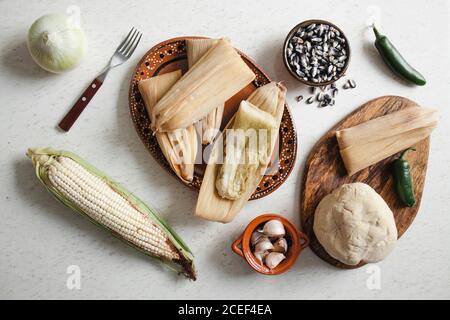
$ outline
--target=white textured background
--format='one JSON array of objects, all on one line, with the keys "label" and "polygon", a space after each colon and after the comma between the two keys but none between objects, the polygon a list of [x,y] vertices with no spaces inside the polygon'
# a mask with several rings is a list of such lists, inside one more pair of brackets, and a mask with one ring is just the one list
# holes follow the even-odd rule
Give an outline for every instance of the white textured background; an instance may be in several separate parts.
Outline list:
[{"label": "white textured background", "polygon": [[[449,186],[450,150],[449,127],[449,5],[447,1],[325,1],[79,1],[4,1],[0,2],[0,102],[0,145],[2,152],[0,166],[0,298],[265,298],[269,299],[352,298],[450,298],[450,233]],[[294,116],[299,136],[299,152],[295,169],[285,184],[269,197],[248,204],[235,221],[227,225],[205,222],[193,217],[197,193],[186,188],[161,168],[147,152],[134,130],[128,108],[127,95],[132,69],[146,50],[162,40],[181,35],[227,36],[277,80],[284,80],[289,88],[288,100]],[[230,244],[253,217],[265,212],[281,213],[298,224],[302,170],[306,156],[316,141],[341,118],[371,98],[387,94],[402,95],[442,111],[440,127],[433,133],[428,173],[421,208],[416,220],[389,257],[378,265],[381,269],[381,290],[369,290],[366,285],[367,267],[351,271],[338,270],[321,261],[308,248],[289,273],[276,277],[266,277],[254,273],[245,262],[230,251]],[[46,146],[71,150],[82,156],[155,206],[182,236],[194,251],[199,274],[198,282],[191,282],[176,276],[59,204],[39,185],[30,162],[24,155],[27,147]],[[297,23],[308,18],[323,18],[334,22],[345,31],[351,43],[353,55],[348,74],[358,82],[357,90],[341,91],[335,108],[318,109],[295,102],[294,97],[307,90],[292,79],[282,64],[281,49],[286,33]],[[79,68],[67,74],[53,75],[38,68],[30,58],[25,43],[27,29],[36,18],[49,12],[64,12],[70,3],[81,6],[84,29],[89,40],[89,53]],[[85,87],[102,68],[122,38],[133,25],[144,32],[143,40],[130,61],[112,72],[104,85],[69,134],[59,133],[55,126]],[[427,76],[428,84],[422,88],[408,86],[396,80],[381,62],[372,46],[373,36],[366,28],[367,8],[372,3],[381,8],[383,29],[411,62]],[[67,290],[66,285],[66,267],[78,264],[82,275],[81,290]]]}]

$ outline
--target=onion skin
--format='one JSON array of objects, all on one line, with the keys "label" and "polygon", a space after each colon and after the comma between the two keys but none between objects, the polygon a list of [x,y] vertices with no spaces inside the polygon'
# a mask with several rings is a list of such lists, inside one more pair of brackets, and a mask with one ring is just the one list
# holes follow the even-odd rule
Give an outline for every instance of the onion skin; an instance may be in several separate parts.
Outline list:
[{"label": "onion skin", "polygon": [[78,66],[86,52],[86,39],[83,31],[80,27],[73,23],[73,17],[63,14],[49,14],[41,17],[33,23],[28,32],[27,45],[30,53],[34,61],[41,67],[49,72],[58,73],[66,72]]}]

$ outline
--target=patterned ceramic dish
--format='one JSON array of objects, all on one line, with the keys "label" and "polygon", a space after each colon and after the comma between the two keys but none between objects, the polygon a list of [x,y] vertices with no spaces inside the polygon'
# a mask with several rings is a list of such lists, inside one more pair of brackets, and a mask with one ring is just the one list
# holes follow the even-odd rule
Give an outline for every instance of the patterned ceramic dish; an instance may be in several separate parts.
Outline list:
[{"label": "patterned ceramic dish", "polygon": [[[156,161],[175,176],[160,149],[156,139],[149,128],[150,121],[142,98],[138,89],[138,81],[179,69],[186,73],[187,67],[187,62],[185,40],[202,37],[185,36],[168,40],[158,44],[147,52],[137,65],[132,77],[129,92],[129,105],[132,119],[138,134],[144,144]],[[271,165],[250,199],[256,199],[264,197],[278,188],[287,178],[291,172],[296,159],[297,147],[297,137],[295,127],[287,103],[280,126],[278,157],[273,157],[275,165]],[[221,129],[225,126],[237,109],[241,100],[245,99],[258,87],[271,82],[270,78],[260,67],[239,50],[238,52],[256,75],[256,79],[250,84],[227,101],[225,105]],[[194,180],[186,185],[199,191],[206,165],[202,163],[195,166]],[[207,153],[210,147],[206,145],[204,152]]]}]

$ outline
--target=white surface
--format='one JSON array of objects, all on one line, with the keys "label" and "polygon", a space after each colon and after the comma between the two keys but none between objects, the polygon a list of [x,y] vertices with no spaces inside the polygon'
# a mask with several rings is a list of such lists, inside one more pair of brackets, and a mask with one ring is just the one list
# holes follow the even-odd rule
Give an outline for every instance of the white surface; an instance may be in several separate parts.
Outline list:
[{"label": "white surface", "polygon": [[[1,193],[0,252],[0,298],[265,298],[269,299],[352,298],[450,298],[450,239],[449,190],[450,144],[448,124],[449,118],[449,5],[447,1],[374,1],[381,8],[383,29],[411,62],[427,76],[428,84],[422,88],[408,86],[392,77],[372,47],[373,35],[365,29],[368,1],[298,1],[190,1],[84,1],[77,3],[81,8],[83,23],[89,42],[89,55],[75,71],[61,75],[49,74],[34,64],[27,52],[25,38],[27,29],[36,18],[49,12],[64,12],[71,1],[11,1],[0,1],[0,28],[2,32],[0,54],[1,143],[0,184]],[[227,36],[277,80],[284,80],[289,88],[288,100],[295,118],[299,139],[298,159],[293,173],[280,189],[264,199],[249,203],[232,224],[224,225],[202,221],[193,217],[197,193],[181,185],[154,161],[138,138],[129,115],[127,93],[132,70],[145,51],[160,41],[181,35]],[[244,261],[230,251],[230,244],[253,217],[265,212],[281,213],[298,224],[302,169],[306,156],[316,141],[335,123],[367,100],[385,94],[402,95],[442,111],[440,127],[433,133],[428,173],[420,211],[414,223],[388,258],[380,264],[381,290],[369,290],[365,283],[369,276],[367,267],[351,271],[338,270],[319,259],[308,248],[289,273],[276,277],[264,277],[253,272]],[[193,249],[199,276],[198,281],[192,282],[176,276],[59,204],[38,183],[29,160],[23,155],[30,146],[49,146],[73,151],[91,162],[156,207]],[[295,102],[294,96],[308,91],[287,73],[281,59],[281,48],[286,34],[295,24],[309,18],[323,18],[334,22],[344,30],[351,42],[353,55],[348,73],[359,85],[354,91],[341,91],[335,108],[318,109]],[[144,32],[143,41],[130,61],[111,73],[106,82],[69,134],[60,133],[55,126],[85,87],[102,68],[117,45],[133,25]],[[81,267],[81,290],[66,289],[67,268],[70,264]]]}]

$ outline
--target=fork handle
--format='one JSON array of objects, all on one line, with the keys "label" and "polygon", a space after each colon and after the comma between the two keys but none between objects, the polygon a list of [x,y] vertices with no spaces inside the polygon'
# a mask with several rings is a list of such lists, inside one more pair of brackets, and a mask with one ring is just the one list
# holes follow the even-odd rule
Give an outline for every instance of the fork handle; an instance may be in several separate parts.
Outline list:
[{"label": "fork handle", "polygon": [[70,110],[65,116],[59,124],[59,127],[66,132],[69,131],[72,126],[86,107],[90,101],[97,92],[103,83],[102,81],[97,78],[92,81],[92,82],[89,86],[83,93],[74,105]]}]

